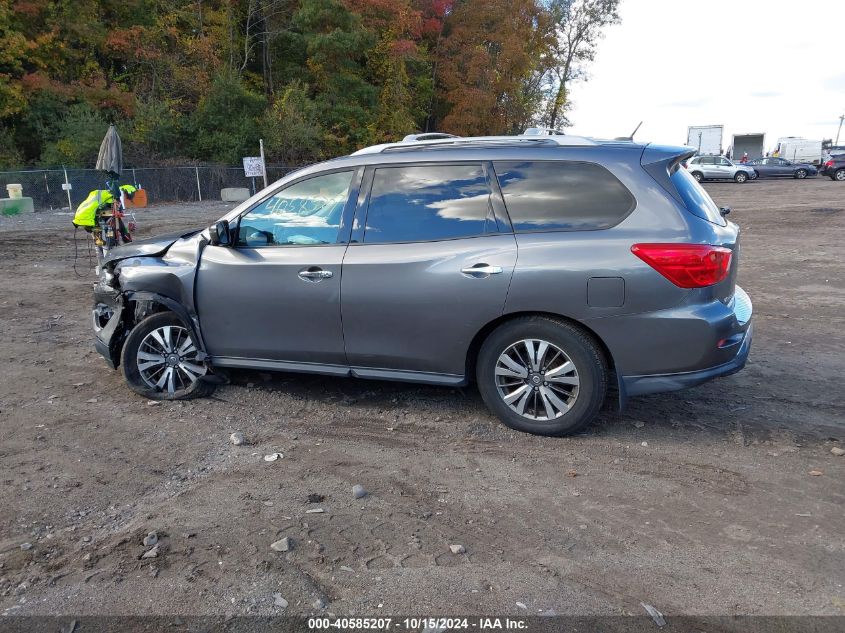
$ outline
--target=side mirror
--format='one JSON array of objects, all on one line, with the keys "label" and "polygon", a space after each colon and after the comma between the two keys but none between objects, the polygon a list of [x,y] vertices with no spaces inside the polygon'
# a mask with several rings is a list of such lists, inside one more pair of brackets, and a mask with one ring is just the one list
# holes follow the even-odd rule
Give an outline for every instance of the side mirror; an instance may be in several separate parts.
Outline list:
[{"label": "side mirror", "polygon": [[214,246],[220,246],[227,247],[231,246],[230,226],[227,220],[221,220],[209,227],[210,240],[210,244]]},{"label": "side mirror", "polygon": [[723,217],[727,216],[731,211],[731,207],[720,207],[720,212]]}]

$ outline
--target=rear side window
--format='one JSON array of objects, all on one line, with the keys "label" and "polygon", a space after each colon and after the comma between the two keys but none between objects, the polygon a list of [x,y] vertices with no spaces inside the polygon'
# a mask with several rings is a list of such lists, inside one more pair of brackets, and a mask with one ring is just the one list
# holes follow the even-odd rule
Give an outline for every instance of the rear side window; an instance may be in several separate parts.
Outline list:
[{"label": "rear side window", "polygon": [[604,229],[616,225],[631,212],[635,205],[634,197],[620,181],[602,166],[592,163],[568,161],[539,161],[535,162],[495,162],[494,167],[515,232],[567,230],[571,231]]},{"label": "rear side window", "polygon": [[718,207],[704,189],[687,170],[677,166],[670,175],[671,181],[682,198],[687,209],[695,215],[709,221],[723,226],[727,223],[721,214]]},{"label": "rear side window", "polygon": [[497,230],[491,211],[489,187],[482,165],[470,165],[382,167],[375,170],[367,216],[364,243],[431,241],[483,235],[487,229],[488,217],[491,221],[490,230]]}]

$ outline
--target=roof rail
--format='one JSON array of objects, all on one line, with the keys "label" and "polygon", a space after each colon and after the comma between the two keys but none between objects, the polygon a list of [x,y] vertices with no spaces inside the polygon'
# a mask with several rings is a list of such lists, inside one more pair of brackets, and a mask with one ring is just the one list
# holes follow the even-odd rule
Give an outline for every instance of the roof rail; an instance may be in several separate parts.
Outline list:
[{"label": "roof rail", "polygon": [[459,138],[458,136],[446,133],[434,132],[428,132],[430,133],[411,134],[406,136],[402,139],[402,143],[409,142],[427,140],[432,140],[452,138]]},{"label": "roof rail", "polygon": [[524,136],[558,136],[565,135],[565,132],[557,129],[545,127],[532,127],[526,129],[523,133]]},{"label": "roof rail", "polygon": [[[392,151],[403,151],[458,147],[501,146],[511,146],[524,144],[539,145],[574,146],[593,146],[597,144],[594,140],[584,137],[558,134],[554,135],[528,134],[529,135],[506,136],[460,137],[449,135],[441,135],[434,139],[416,138],[395,143],[388,143],[366,147],[355,152],[351,155],[371,154]],[[428,135],[410,135],[411,137],[426,136]]]}]

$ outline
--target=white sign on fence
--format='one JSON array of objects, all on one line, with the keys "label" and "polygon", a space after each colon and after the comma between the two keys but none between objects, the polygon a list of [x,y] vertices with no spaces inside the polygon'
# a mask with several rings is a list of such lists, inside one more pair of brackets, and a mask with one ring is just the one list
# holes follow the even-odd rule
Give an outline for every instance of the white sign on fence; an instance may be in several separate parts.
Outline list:
[{"label": "white sign on fence", "polygon": [[259,177],[263,175],[263,162],[261,157],[243,157],[243,165],[246,178],[247,177]]},{"label": "white sign on fence", "polygon": [[62,190],[67,191],[72,190],[72,184],[70,183],[62,183]]}]

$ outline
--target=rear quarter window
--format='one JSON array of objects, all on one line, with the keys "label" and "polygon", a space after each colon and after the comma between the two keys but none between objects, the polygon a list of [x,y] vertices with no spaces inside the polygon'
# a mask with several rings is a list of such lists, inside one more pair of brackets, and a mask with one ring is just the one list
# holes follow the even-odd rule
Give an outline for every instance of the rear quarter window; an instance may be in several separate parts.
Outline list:
[{"label": "rear quarter window", "polygon": [[495,162],[494,167],[509,215],[515,232],[556,231],[576,231],[605,229],[617,224],[634,210],[635,198],[626,187],[604,167],[594,163],[570,161],[530,161],[526,162]]},{"label": "rear quarter window", "polygon": [[716,224],[723,226],[727,224],[718,207],[704,189],[686,169],[676,165],[670,175],[671,180],[678,193],[682,198],[687,209],[695,215]]}]

